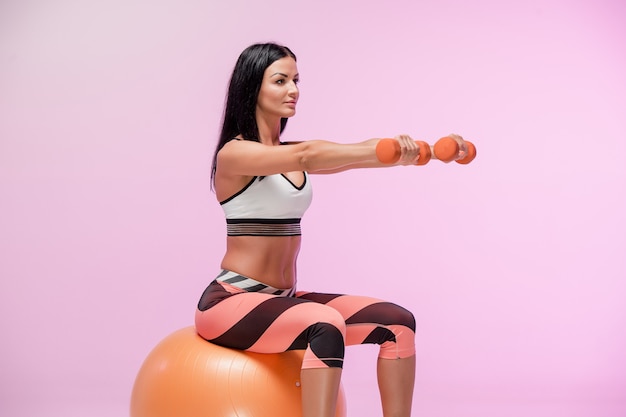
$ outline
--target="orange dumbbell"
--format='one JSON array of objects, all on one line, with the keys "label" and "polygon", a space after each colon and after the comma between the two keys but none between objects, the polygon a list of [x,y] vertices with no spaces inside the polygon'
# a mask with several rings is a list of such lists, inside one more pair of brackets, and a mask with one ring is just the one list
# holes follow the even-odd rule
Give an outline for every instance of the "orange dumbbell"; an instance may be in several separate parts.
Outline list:
[{"label": "orange dumbbell", "polygon": [[[376,147],[376,154],[379,161],[383,163],[392,164],[398,161],[401,155],[401,150],[399,142],[395,139],[386,138],[379,141]],[[432,157],[431,148],[429,144],[423,141],[415,141],[419,148],[419,157],[416,165],[424,165],[428,163]]]},{"label": "orange dumbbell", "polygon": [[[433,148],[434,152],[435,158],[445,162],[450,162],[454,160],[458,163],[463,164],[469,164],[476,156],[476,149],[473,143],[465,141],[467,149],[463,149],[456,140],[450,137],[443,137],[437,141]],[[401,153],[400,145],[398,141],[394,139],[381,139],[376,146],[376,155],[380,162],[391,164],[399,160]],[[423,141],[415,141],[420,150],[417,165],[424,165],[429,162],[432,156],[430,145]]]},{"label": "orange dumbbell", "polygon": [[476,156],[476,149],[473,143],[465,141],[466,149],[462,149],[457,140],[450,137],[443,137],[436,142],[434,146],[434,153],[436,158],[444,162],[448,162],[455,161],[461,164],[469,164]]}]

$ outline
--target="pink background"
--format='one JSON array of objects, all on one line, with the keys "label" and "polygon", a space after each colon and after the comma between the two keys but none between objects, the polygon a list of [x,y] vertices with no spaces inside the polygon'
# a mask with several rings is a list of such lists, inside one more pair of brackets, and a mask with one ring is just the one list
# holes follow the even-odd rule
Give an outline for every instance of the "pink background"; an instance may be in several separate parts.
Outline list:
[{"label": "pink background", "polygon": [[[302,81],[298,114],[286,129],[285,140],[322,138],[345,142],[404,133],[431,142],[452,131],[477,144],[479,158],[469,166],[433,163],[428,166],[352,172],[314,179],[315,201],[304,222],[300,288],[376,295],[407,306],[418,318],[418,373],[413,414],[432,417],[622,417],[626,415],[626,35],[626,2],[605,0],[501,1],[496,0],[356,1],[244,1],[108,0],[103,2],[2,0],[0,7],[0,415],[14,417],[126,416],[134,377],[147,353],[173,330],[191,325],[196,300],[217,271],[225,240],[224,217],[209,188],[210,161],[217,137],[228,76],[241,49],[257,41],[279,41],[297,53]],[[376,346],[349,348],[344,378],[350,416],[379,416],[374,370]]]}]

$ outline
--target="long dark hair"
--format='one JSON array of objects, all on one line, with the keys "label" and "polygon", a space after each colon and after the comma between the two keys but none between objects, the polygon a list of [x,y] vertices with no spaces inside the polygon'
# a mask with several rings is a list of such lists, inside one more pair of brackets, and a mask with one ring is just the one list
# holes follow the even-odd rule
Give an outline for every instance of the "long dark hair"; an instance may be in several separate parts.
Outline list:
[{"label": "long dark hair", "polygon": [[[211,177],[211,187],[214,183],[218,153],[226,143],[240,135],[246,140],[259,141],[258,127],[256,121],[256,104],[264,73],[267,67],[277,60],[286,57],[290,57],[296,60],[295,54],[285,46],[272,43],[259,43],[247,47],[240,55],[233,70],[230,81],[226,100],[220,137],[213,157]],[[280,133],[284,130],[288,118],[282,118]]]}]

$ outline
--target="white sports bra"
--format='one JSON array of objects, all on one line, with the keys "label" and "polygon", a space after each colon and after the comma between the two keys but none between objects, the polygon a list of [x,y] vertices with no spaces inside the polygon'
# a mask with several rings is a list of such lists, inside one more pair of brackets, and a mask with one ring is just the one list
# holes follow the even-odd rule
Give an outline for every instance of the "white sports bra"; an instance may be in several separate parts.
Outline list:
[{"label": "white sports bra", "polygon": [[310,205],[312,198],[312,188],[305,172],[303,185],[299,187],[294,184],[283,174],[276,174],[262,177],[256,176],[244,187],[234,195],[220,202],[226,217],[228,236],[296,236],[301,235],[300,220]]}]

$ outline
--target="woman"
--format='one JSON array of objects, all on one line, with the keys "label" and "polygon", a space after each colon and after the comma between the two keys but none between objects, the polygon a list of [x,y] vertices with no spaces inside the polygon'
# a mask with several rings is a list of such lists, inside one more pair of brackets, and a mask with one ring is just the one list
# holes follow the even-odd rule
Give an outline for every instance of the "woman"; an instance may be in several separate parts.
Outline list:
[{"label": "woman", "polygon": [[[203,293],[196,314],[196,330],[206,340],[223,346],[263,353],[273,353],[296,349],[305,349],[301,375],[303,417],[321,417],[334,416],[345,345],[375,343],[380,345],[377,372],[384,417],[410,416],[415,374],[415,320],[412,314],[400,306],[369,297],[301,292],[296,292],[296,262],[300,246],[300,220],[312,200],[309,174],[328,174],[355,168],[382,166],[375,154],[376,139],[354,144],[340,144],[324,141],[312,141],[284,144],[280,142],[280,135],[289,117],[294,116],[299,95],[296,56],[286,47],[270,43],[252,45],[242,52],[233,71],[228,92],[221,136],[213,159],[212,184],[227,219],[227,248],[221,264],[222,271]],[[409,136],[397,136],[403,154],[397,165],[414,165],[419,157],[419,149]]]}]

